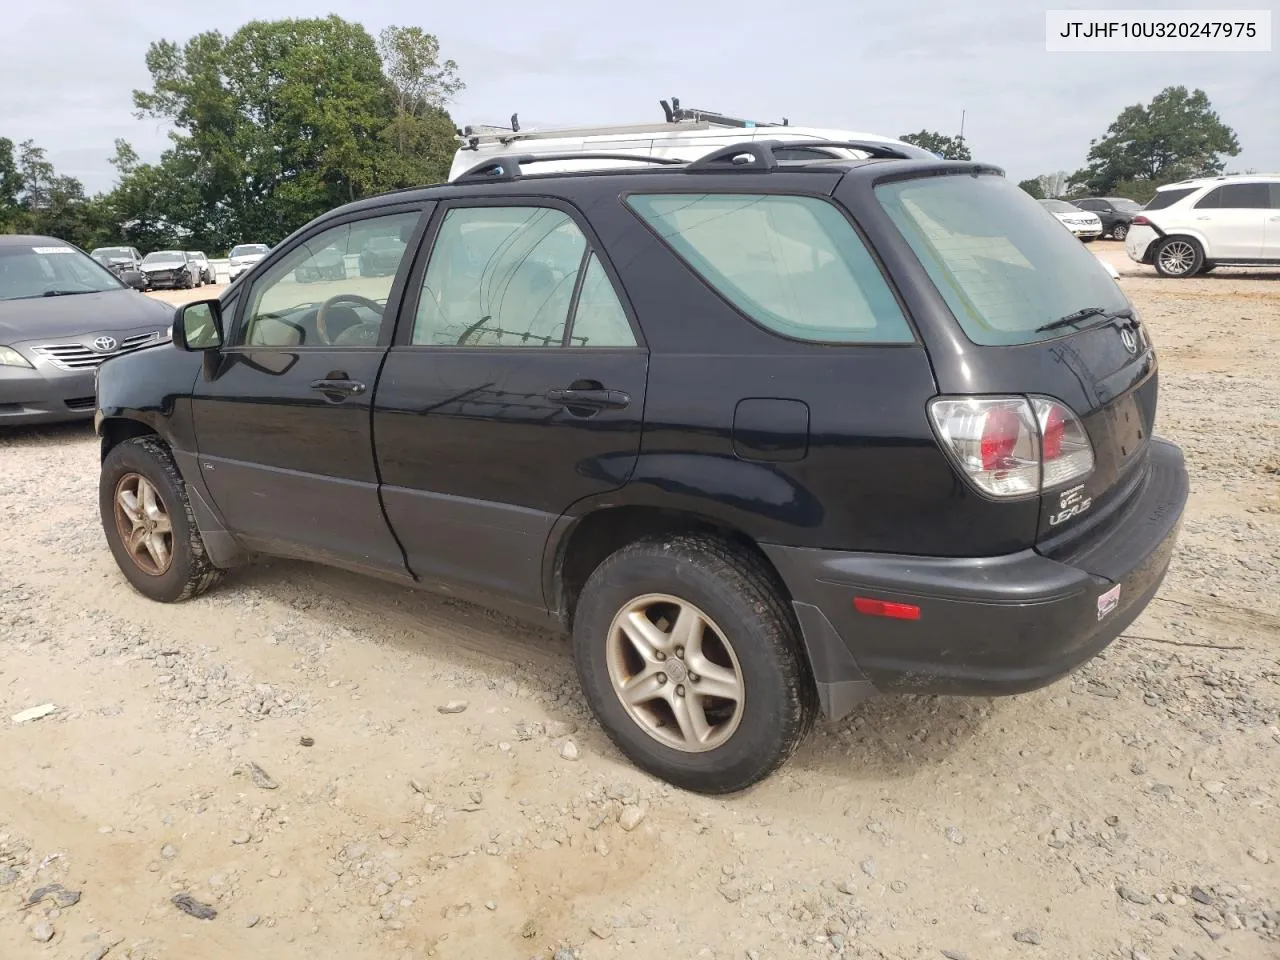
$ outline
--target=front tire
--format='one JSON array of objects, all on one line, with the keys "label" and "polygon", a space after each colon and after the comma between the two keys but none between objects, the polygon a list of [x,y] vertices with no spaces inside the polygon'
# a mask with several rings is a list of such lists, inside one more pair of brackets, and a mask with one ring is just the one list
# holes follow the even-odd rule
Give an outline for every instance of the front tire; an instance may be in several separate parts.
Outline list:
[{"label": "front tire", "polygon": [[1153,260],[1157,271],[1161,276],[1172,278],[1184,278],[1193,276],[1202,269],[1204,262],[1204,253],[1197,241],[1184,237],[1170,237],[1160,242],[1154,254]]},{"label": "front tire", "polygon": [[707,795],[740,791],[772,773],[792,755],[812,724],[816,711],[814,687],[800,648],[798,629],[786,600],[760,561],[717,538],[683,534],[643,540],[626,546],[602,562],[585,584],[574,618],[573,637],[576,664],[586,699],[608,736],[637,766],[679,787]]},{"label": "front tire", "polygon": [[108,544],[121,571],[136,590],[151,599],[162,602],[179,602],[203,593],[217,582],[222,572],[210,562],[185,493],[185,486],[166,446],[154,436],[128,439],[111,450],[102,464],[99,487],[101,520]]}]

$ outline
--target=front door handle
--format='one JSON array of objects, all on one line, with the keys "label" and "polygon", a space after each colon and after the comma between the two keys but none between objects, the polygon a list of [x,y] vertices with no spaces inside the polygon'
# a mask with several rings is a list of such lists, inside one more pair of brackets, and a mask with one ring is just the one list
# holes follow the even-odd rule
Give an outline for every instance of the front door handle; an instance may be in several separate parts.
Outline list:
[{"label": "front door handle", "polygon": [[568,407],[578,407],[623,409],[630,405],[631,399],[630,395],[622,391],[606,389],[586,389],[569,388],[565,389],[554,389],[547,392],[546,397],[548,401]]},{"label": "front door handle", "polygon": [[329,399],[338,401],[346,397],[362,394],[366,388],[364,383],[350,379],[318,379],[311,382],[311,389],[324,393]]}]

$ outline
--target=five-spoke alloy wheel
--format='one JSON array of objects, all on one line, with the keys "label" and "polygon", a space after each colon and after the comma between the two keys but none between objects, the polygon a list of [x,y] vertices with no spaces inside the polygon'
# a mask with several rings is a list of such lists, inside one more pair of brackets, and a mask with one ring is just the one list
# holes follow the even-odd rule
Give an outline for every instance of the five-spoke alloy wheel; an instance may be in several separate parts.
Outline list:
[{"label": "five-spoke alloy wheel", "polygon": [[783,591],[761,557],[712,535],[679,533],[633,541],[602,561],[583,585],[572,621],[575,659],[585,696],[606,733],[635,764],[664,780],[696,792],[719,794],[742,790],[768,775],[789,758],[811,725],[816,709],[816,692],[801,649],[798,627]]},{"label": "five-spoke alloy wheel", "polygon": [[127,473],[117,482],[115,496],[115,518],[117,532],[134,563],[145,573],[152,576],[161,576],[171,567],[173,555],[173,527],[168,513],[153,484],[139,473]]}]

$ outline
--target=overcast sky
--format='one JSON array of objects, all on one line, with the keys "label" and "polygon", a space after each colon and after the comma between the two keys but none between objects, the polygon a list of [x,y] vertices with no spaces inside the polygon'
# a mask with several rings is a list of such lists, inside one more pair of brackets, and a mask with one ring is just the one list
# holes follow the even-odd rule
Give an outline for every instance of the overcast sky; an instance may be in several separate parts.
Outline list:
[{"label": "overcast sky", "polygon": [[[0,65],[0,136],[44,145],[59,172],[80,178],[91,193],[109,188],[115,178],[107,159],[117,136],[129,140],[145,160],[155,160],[166,145],[165,126],[132,117],[131,89],[150,86],[143,58],[149,42],[162,38],[180,42],[207,28],[230,33],[251,18],[318,16],[331,12],[363,23],[373,35],[386,24],[417,25],[439,36],[444,55],[455,59],[468,86],[451,109],[457,123],[502,122],[518,111],[524,126],[661,120],[658,99],[677,95],[683,104],[737,115],[893,135],[927,128],[955,134],[966,110],[965,132],[976,158],[1003,165],[1013,179],[1082,166],[1089,145],[1126,105],[1147,101],[1168,84],[1202,87],[1225,122],[1237,131],[1243,151],[1228,167],[1280,172],[1280,52],[1227,54],[1069,54],[1045,52],[1045,8],[1050,7],[1130,7],[1140,3],[1028,3],[1023,0],[974,0],[961,4],[904,0],[888,3],[819,2],[779,4],[771,0],[740,0],[722,5],[731,15],[712,13],[712,3],[663,0],[612,5],[601,0],[484,0],[480,3],[428,4],[406,0],[219,0],[199,2],[45,0],[7,6]],[[1261,2],[1163,2],[1159,6],[1212,9],[1267,6]]]}]

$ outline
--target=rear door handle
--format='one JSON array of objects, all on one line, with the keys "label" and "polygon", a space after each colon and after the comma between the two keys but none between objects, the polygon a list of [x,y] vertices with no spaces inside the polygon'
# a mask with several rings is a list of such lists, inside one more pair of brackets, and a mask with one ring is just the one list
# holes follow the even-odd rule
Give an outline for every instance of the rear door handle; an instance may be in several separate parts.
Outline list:
[{"label": "rear door handle", "polygon": [[351,379],[318,379],[311,382],[311,389],[321,392],[331,399],[340,399],[344,397],[362,394],[366,389],[365,384]]},{"label": "rear door handle", "polygon": [[547,400],[567,407],[571,406],[619,409],[627,408],[631,401],[630,395],[622,391],[606,389],[554,389],[547,392],[546,396]]}]

